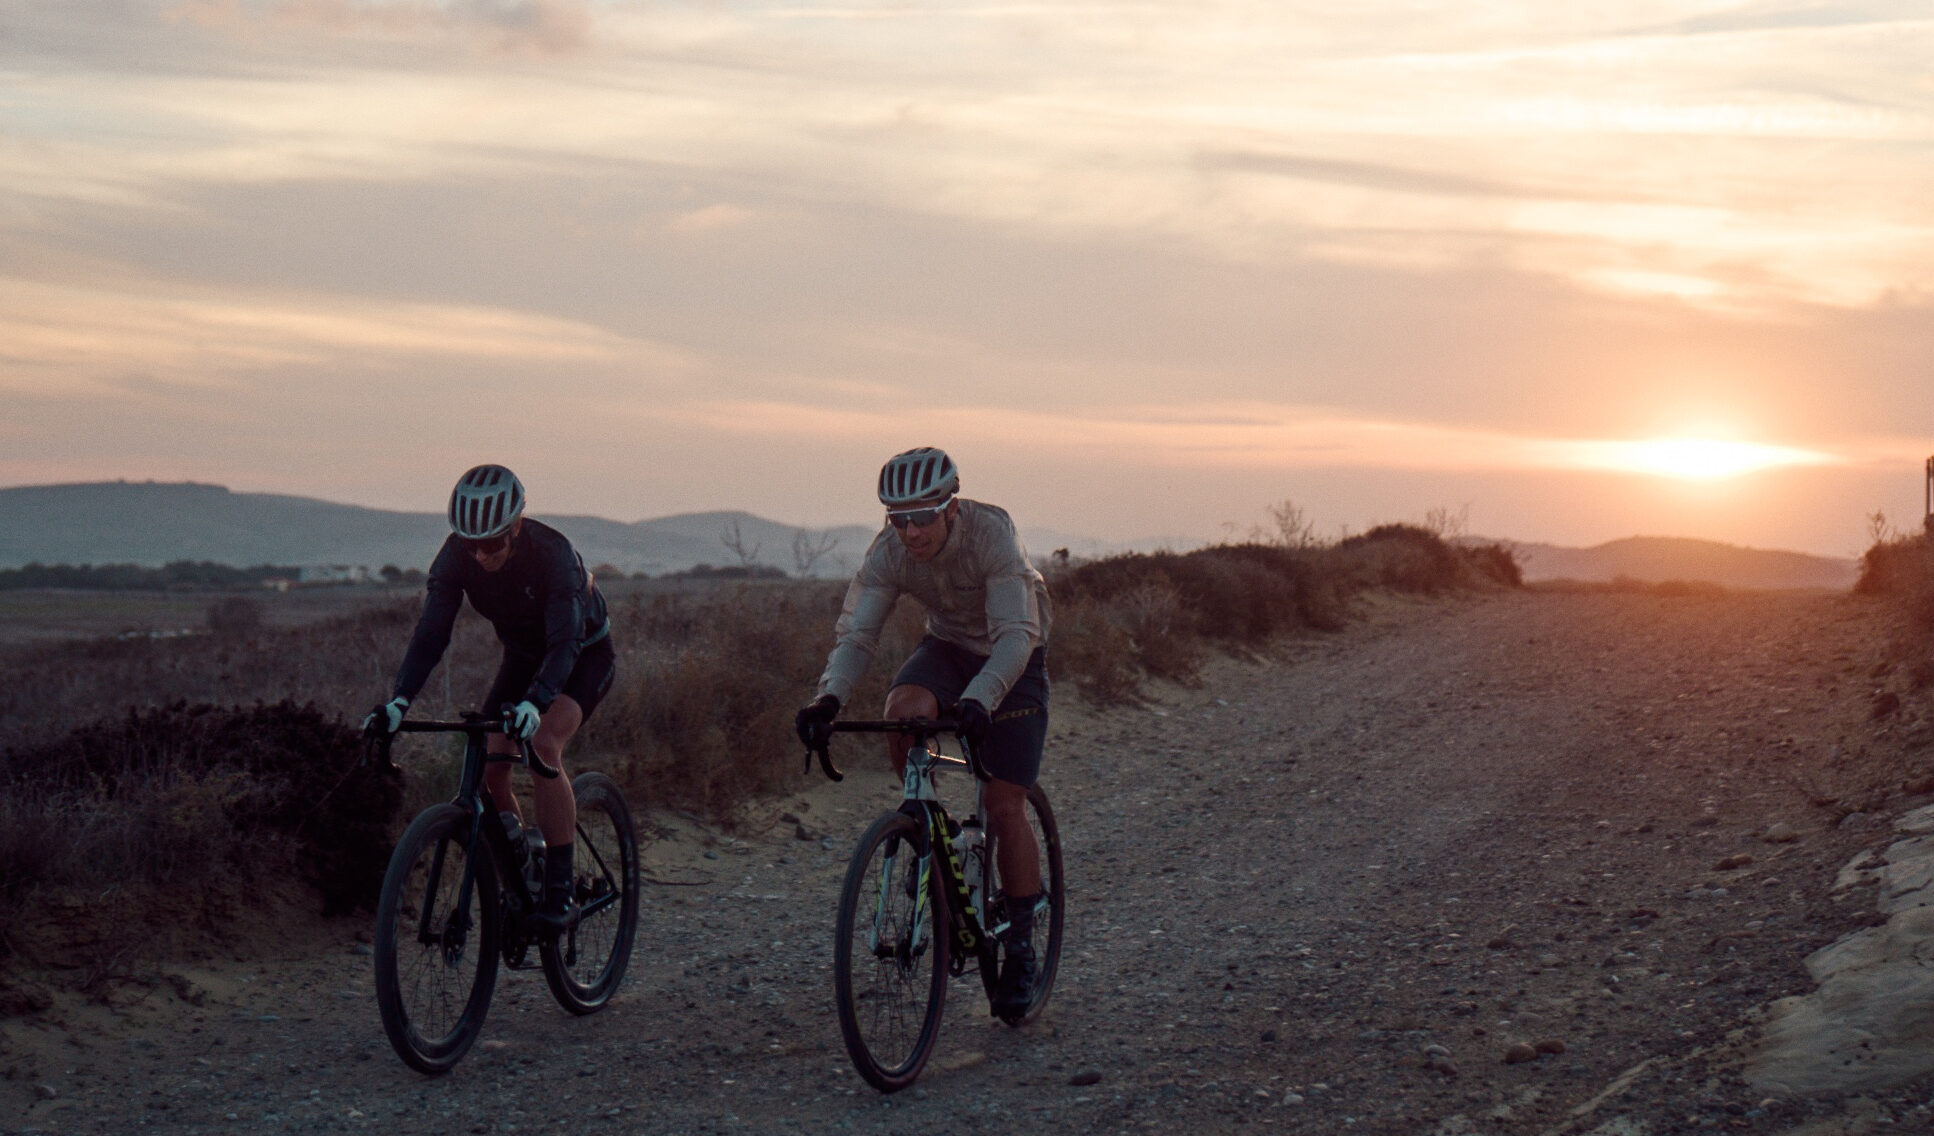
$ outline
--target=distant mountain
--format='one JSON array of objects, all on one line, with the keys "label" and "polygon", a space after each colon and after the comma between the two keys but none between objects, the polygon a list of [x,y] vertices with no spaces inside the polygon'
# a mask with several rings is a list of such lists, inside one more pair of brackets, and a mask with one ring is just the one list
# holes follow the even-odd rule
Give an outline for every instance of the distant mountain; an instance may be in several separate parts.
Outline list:
[{"label": "distant mountain", "polygon": [[[315,568],[426,568],[448,529],[441,512],[396,512],[283,495],[232,492],[222,486],[194,483],[102,482],[0,489],[0,569],[42,564],[136,564],[155,567],[179,559],[242,566],[273,564]],[[813,531],[744,513],[723,511],[679,515],[628,523],[591,516],[532,514],[568,535],[590,565],[660,575],[706,564],[725,567],[745,560],[798,574],[802,558],[831,543],[812,565],[815,576],[849,575],[878,530],[861,524]],[[1858,562],[1682,538],[1636,537],[1583,549],[1500,540],[1516,554],[1528,580],[1609,581],[1622,576],[1644,581],[1709,581],[1736,588],[1849,588],[1857,576]],[[1104,556],[1132,548],[1054,530],[1023,529],[1030,556],[1042,563],[1059,547],[1080,558]]]},{"label": "distant mountain", "polygon": [[1828,558],[1793,552],[1754,549],[1692,538],[1632,537],[1587,548],[1572,548],[1547,544],[1497,541],[1513,551],[1528,581],[1563,579],[1605,583],[1621,577],[1647,582],[1679,581],[1716,583],[1728,587],[1746,589],[1850,589],[1858,575],[1858,562],[1848,558]]},{"label": "distant mountain", "polygon": [[[221,486],[194,483],[109,482],[0,489],[0,568],[34,563],[160,565],[174,560],[209,561],[239,566],[273,564],[310,567],[426,568],[448,531],[443,514],[384,511],[291,496],[232,492]],[[727,541],[732,540],[750,561],[798,574],[795,538],[804,554],[831,542],[813,566],[815,575],[850,574],[876,531],[858,524],[821,531],[789,526],[740,512],[690,514],[631,523],[586,516],[560,516],[534,512],[532,516],[565,532],[589,564],[658,575],[704,564],[723,566],[741,562]]]}]

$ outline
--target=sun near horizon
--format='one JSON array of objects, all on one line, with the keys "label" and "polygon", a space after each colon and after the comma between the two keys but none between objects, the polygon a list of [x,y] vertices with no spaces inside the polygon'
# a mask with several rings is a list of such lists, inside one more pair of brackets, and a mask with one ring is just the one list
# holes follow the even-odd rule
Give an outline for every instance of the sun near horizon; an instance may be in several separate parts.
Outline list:
[{"label": "sun near horizon", "polygon": [[1666,436],[1626,441],[1596,441],[1580,445],[1579,463],[1586,467],[1694,481],[1709,481],[1786,467],[1834,464],[1838,460],[1828,453],[1802,448],[1699,436]]}]

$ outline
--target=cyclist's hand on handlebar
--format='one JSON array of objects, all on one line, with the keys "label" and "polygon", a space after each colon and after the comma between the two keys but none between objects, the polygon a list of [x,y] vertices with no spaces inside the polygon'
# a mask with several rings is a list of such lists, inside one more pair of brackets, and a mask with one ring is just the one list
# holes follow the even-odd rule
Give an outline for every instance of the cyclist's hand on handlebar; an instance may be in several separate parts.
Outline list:
[{"label": "cyclist's hand on handlebar", "polygon": [[506,734],[518,741],[527,741],[535,735],[541,723],[541,715],[534,703],[525,699],[514,706],[506,706],[504,713],[504,726]]},{"label": "cyclist's hand on handlebar", "polygon": [[973,699],[963,699],[953,706],[952,715],[958,723],[960,734],[973,746],[979,746],[992,728],[991,714],[983,704]]},{"label": "cyclist's hand on handlebar", "polygon": [[795,719],[795,730],[802,743],[812,750],[823,750],[829,745],[831,736],[830,724],[836,719],[841,708],[840,699],[830,694],[823,694],[797,712]]},{"label": "cyclist's hand on handlebar", "polygon": [[398,731],[410,703],[409,699],[399,696],[386,703],[378,704],[363,721],[362,730],[366,736],[393,735]]}]

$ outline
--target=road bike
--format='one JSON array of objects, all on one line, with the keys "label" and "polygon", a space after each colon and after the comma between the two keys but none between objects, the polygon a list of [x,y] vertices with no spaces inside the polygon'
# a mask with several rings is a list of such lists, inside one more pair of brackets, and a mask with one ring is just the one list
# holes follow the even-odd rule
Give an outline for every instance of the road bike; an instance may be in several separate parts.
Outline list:
[{"label": "road bike", "polygon": [[[465,743],[457,796],[419,812],[397,842],[382,885],[373,940],[377,999],[384,1031],[401,1060],[423,1073],[440,1074],[455,1066],[480,1036],[501,961],[509,969],[541,968],[555,1000],[574,1015],[592,1014],[608,1003],[623,979],[634,941],[641,894],[635,827],[622,793],[608,775],[584,772],[571,781],[577,809],[572,897],[578,910],[575,923],[560,935],[544,935],[530,921],[542,896],[543,870],[538,855],[521,855],[483,780],[486,763],[521,760],[537,777],[561,776],[524,741],[521,757],[487,753],[486,736],[505,731],[503,722],[467,712],[459,722],[404,721],[400,733],[463,732]],[[379,729],[369,735],[371,754],[391,770],[390,736]],[[528,960],[535,945],[539,961]]]},{"label": "road bike", "polygon": [[[1008,928],[995,837],[983,829],[985,773],[955,721],[918,719],[831,722],[829,732],[900,733],[913,737],[905,766],[902,805],[876,819],[859,839],[844,878],[838,907],[834,970],[837,1011],[844,1045],[861,1076],[884,1093],[906,1088],[918,1077],[935,1048],[950,979],[976,967],[991,1004],[998,973],[1001,934]],[[1027,1011],[1002,1018],[1015,1027],[1037,1017],[1050,996],[1062,945],[1065,893],[1061,842],[1047,794],[1037,784],[1027,789],[1026,814],[1041,851],[1042,889],[1034,918],[1034,944],[1041,964]],[[956,823],[935,792],[936,774],[949,767],[969,768],[978,783],[974,812]],[[964,757],[943,754],[934,744],[946,733],[958,737]],[[814,750],[827,777],[841,779],[824,746]]]}]

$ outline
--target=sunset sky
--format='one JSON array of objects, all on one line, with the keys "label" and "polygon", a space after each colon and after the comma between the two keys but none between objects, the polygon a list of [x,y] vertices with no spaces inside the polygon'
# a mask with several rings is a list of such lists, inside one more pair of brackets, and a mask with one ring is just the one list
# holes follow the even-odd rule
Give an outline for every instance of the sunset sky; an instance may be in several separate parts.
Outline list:
[{"label": "sunset sky", "polygon": [[812,526],[873,520],[872,480],[881,459],[914,444],[946,446],[962,464],[967,495],[1007,506],[1023,523],[1116,540],[1221,538],[1289,498],[1328,534],[1450,510],[1478,534],[1576,545],[1655,533],[1849,556],[1866,547],[1871,513],[1919,528],[1925,458],[1934,453],[1934,6],[1924,0],[1523,2],[1215,0],[1068,3],[560,0],[0,0],[0,484],[182,478],[389,508],[438,511],[457,472],[483,459],[512,465],[541,513],[594,513],[623,520],[724,508]]}]

